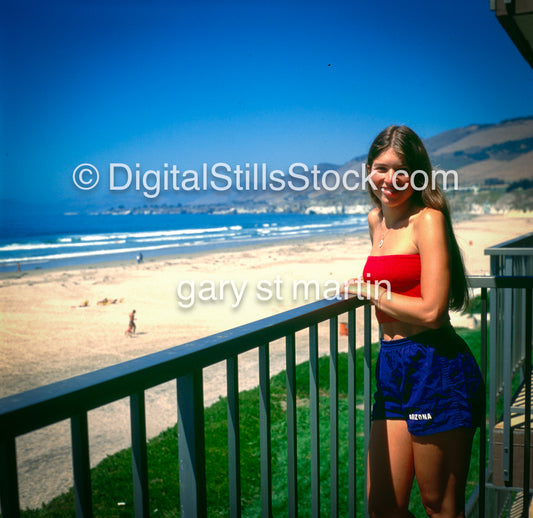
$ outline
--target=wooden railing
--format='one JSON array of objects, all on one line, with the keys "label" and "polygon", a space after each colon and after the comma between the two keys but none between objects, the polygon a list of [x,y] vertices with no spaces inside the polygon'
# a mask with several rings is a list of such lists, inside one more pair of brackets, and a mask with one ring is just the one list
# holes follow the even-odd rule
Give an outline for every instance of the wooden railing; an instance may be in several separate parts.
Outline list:
[{"label": "wooden railing", "polygon": [[[520,516],[525,518],[529,517],[530,487],[530,465],[531,389],[532,308],[533,276],[492,276],[490,277],[470,277],[470,283],[473,288],[481,289],[481,320],[480,324],[481,342],[481,352],[480,365],[487,389],[488,406],[485,411],[486,419],[482,421],[479,437],[479,482],[467,504],[466,515],[484,518],[506,516],[511,514],[503,514],[517,496],[520,501]],[[513,392],[513,379],[517,375],[522,382],[525,399],[523,410],[524,416],[524,444],[520,451],[514,452],[523,458],[524,467],[521,479],[514,487],[510,484],[499,486],[493,482],[497,479],[509,479],[509,459],[513,454],[511,420],[511,412]],[[495,466],[494,459],[497,446],[494,439],[494,426],[498,420],[503,420],[503,466]],[[510,294],[521,303],[515,305],[514,310],[500,303],[503,295],[507,300]],[[503,473],[495,473],[495,469],[501,469]],[[511,340],[512,337],[520,336],[519,340]],[[490,314],[490,341],[488,316]],[[504,403],[499,408],[498,401]],[[519,329],[519,333],[510,332]]]},{"label": "wooden railing", "polygon": [[[347,312],[348,335],[350,419],[349,446],[350,456],[355,453],[355,310],[364,304],[354,297],[344,300],[323,300],[265,319],[150,355],[5,398],[0,401],[0,493],[2,516],[6,518],[18,517],[20,513],[16,458],[15,437],[65,419],[70,419],[76,515],[82,517],[93,516],[89,454],[88,411],[126,397],[130,399],[131,431],[135,517],[149,516],[149,499],[144,392],[149,388],[177,379],[178,436],[181,516],[206,516],[206,491],[203,381],[202,372],[205,367],[223,361],[227,364],[229,483],[230,492],[229,516],[241,516],[241,506],[238,362],[238,355],[256,348],[259,356],[261,487],[262,516],[272,516],[272,486],[270,433],[269,343],[284,337],[286,344],[287,399],[287,427],[289,516],[297,516],[297,495],[295,349],[295,332],[309,330],[312,513],[319,517],[320,474],[319,465],[321,446],[319,439],[318,322],[330,321],[331,463],[331,509],[338,509],[338,494],[346,489],[338,487],[338,397],[337,376],[338,316]],[[355,459],[351,457],[349,484],[350,515],[355,516],[356,496]],[[370,330],[370,307],[365,305],[365,328]],[[370,331],[365,333],[365,343],[370,351]],[[370,388],[370,375],[367,371],[364,382]],[[369,420],[365,429],[368,438]]]},{"label": "wooden railing", "polygon": [[[355,391],[356,309],[364,310],[364,430],[366,451],[370,429],[371,379],[371,307],[353,297],[343,300],[322,300],[284,313],[166,350],[2,399],[0,403],[0,494],[2,517],[9,518],[20,516],[16,453],[16,437],[65,419],[70,419],[76,516],[93,517],[89,452],[88,411],[128,396],[130,402],[134,513],[137,518],[150,515],[146,437],[145,390],[175,379],[177,383],[178,433],[181,517],[207,517],[203,382],[203,368],[225,360],[227,371],[229,485],[228,516],[241,517],[241,498],[238,359],[240,354],[256,348],[259,358],[261,496],[262,516],[272,516],[269,343],[284,337],[286,349],[288,516],[298,517],[296,402],[296,374],[295,333],[307,329],[309,334],[310,421],[311,426],[310,467],[312,517],[320,516],[320,455],[328,445],[319,444],[318,323],[329,320],[330,390],[330,516],[339,516],[339,492],[348,492],[348,516],[365,513],[366,501],[357,507],[356,486],[365,482],[356,480],[356,400]],[[486,357],[506,344],[492,344],[489,349],[487,323],[489,290],[511,289],[524,291],[525,354],[521,361],[525,383],[525,415],[527,447],[523,447],[525,465],[523,491],[529,495],[529,443],[531,379],[531,299],[533,277],[473,277],[469,279],[473,288],[481,289],[482,308],[481,321],[481,368],[486,380],[488,363],[493,367],[495,362]],[[348,471],[348,487],[339,487],[338,389],[338,316],[347,313],[348,331]],[[491,450],[486,449],[486,425],[484,420],[480,433],[479,486],[467,505],[469,514],[485,517],[487,489],[491,487]]]}]

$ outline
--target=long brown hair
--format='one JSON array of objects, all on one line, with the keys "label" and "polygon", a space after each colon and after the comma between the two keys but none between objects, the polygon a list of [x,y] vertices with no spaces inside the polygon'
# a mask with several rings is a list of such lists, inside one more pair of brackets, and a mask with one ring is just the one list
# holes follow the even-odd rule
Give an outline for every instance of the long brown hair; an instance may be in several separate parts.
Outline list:
[{"label": "long brown hair", "polygon": [[[438,184],[434,181],[431,163],[426,148],[416,133],[406,126],[393,126],[386,127],[376,138],[370,148],[367,159],[367,165],[370,169],[375,159],[388,149],[392,149],[402,158],[410,173],[417,171],[423,171],[425,175],[418,174],[414,176],[414,184],[415,188],[412,195],[415,203],[441,211],[445,218],[450,258],[450,283],[449,308],[456,310],[465,309],[468,305],[469,301],[468,284],[461,252],[453,231],[449,207],[443,192]],[[378,207],[382,205],[369,184],[370,197]]]}]

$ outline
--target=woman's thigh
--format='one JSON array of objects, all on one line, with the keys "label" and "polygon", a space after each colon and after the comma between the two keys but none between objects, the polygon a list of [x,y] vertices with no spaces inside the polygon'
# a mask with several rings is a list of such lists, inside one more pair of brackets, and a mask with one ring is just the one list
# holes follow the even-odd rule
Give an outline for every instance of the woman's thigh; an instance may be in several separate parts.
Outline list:
[{"label": "woman's thigh", "polygon": [[411,435],[408,431],[406,422],[401,420],[377,420],[372,423],[369,442],[367,488],[370,515],[399,516],[406,515],[414,476],[414,460]]},{"label": "woman's thigh", "polygon": [[421,495],[422,501],[429,515],[435,514],[445,516],[461,516],[464,511],[465,499],[465,489],[470,461],[471,449],[474,431],[470,429],[458,429],[425,436],[412,436],[412,448],[414,463],[414,468]]}]

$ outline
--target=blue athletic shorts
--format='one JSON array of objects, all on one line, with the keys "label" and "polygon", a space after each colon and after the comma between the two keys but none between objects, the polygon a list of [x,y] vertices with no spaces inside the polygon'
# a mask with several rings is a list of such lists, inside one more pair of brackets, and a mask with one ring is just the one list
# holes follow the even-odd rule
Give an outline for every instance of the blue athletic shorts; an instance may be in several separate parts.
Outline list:
[{"label": "blue athletic shorts", "polygon": [[475,428],[479,425],[483,410],[484,387],[480,371],[472,354],[464,340],[457,335],[451,324],[436,330],[429,330],[406,338],[388,341],[382,340],[376,367],[376,384],[375,401],[372,416],[373,420],[395,419],[406,421],[409,432],[414,435],[426,435],[461,428]]}]

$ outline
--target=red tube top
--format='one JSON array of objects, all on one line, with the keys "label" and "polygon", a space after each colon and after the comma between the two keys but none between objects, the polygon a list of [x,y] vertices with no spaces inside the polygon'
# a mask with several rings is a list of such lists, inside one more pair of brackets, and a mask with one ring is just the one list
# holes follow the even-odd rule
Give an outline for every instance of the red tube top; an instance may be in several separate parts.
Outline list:
[{"label": "red tube top", "polygon": [[[390,292],[413,297],[421,297],[421,291],[420,283],[421,277],[421,266],[419,254],[405,254],[401,255],[368,256],[366,263],[363,270],[363,278],[365,282],[377,283],[381,286],[388,288],[386,281],[390,284]],[[392,322],[397,321],[376,307],[376,316],[379,323]]]}]

